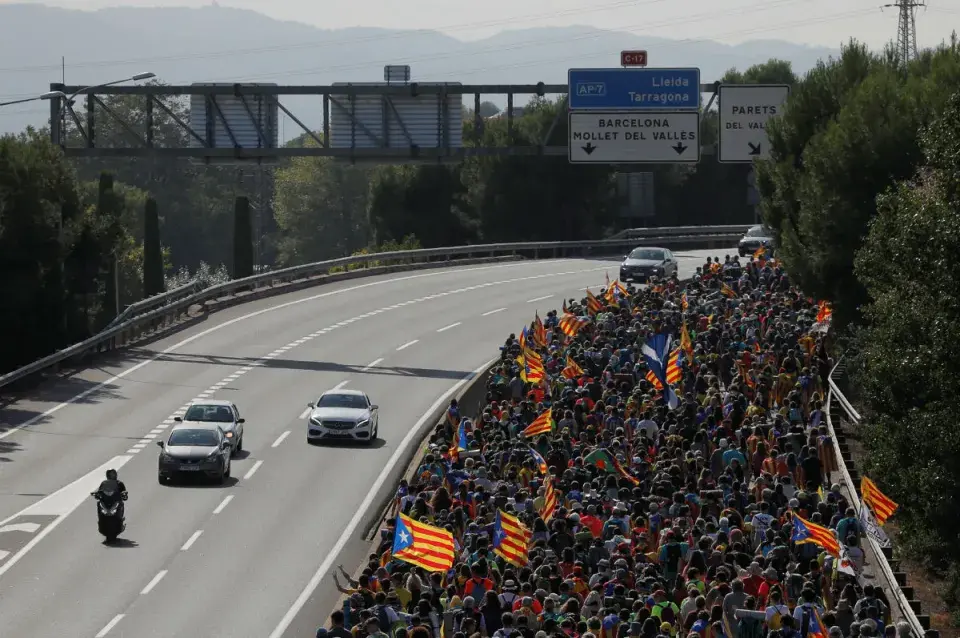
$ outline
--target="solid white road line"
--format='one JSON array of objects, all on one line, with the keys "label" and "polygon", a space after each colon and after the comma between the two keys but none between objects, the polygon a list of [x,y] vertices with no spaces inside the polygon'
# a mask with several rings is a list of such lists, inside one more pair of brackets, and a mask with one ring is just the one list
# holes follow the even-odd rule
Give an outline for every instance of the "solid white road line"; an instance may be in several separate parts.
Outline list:
[{"label": "solid white road line", "polygon": [[152,590],[163,578],[168,572],[168,570],[162,570],[156,574],[152,580],[140,591],[141,595],[145,595],[149,594]]},{"label": "solid white road line", "polygon": [[500,312],[504,311],[508,308],[503,307],[505,308],[501,308],[495,309],[484,313],[483,312],[481,316],[487,316]]},{"label": "solid white road line", "polygon": [[371,362],[364,367],[363,367],[361,371],[367,371],[371,369],[376,366],[384,360],[383,358],[379,358]]},{"label": "solid white road line", "polygon": [[203,533],[203,530],[196,530],[181,547],[181,551],[188,551]]},{"label": "solid white road line", "polygon": [[400,346],[395,350],[400,351],[401,351],[419,342],[418,338],[413,340],[408,342]]},{"label": "solid white road line", "polygon": [[421,429],[450,398],[466,384],[499,359],[492,359],[461,379],[440,396],[428,409],[407,433],[385,465],[373,485],[339,537],[331,551],[326,556],[302,591],[271,634],[269,638],[280,638],[284,633],[305,605],[327,573],[336,562],[340,553],[355,533],[365,513],[374,503],[393,469],[399,462],[408,447],[412,444],[416,443]]},{"label": "solid white road line", "polygon": [[544,300],[549,299],[555,296],[555,295],[550,294],[552,295],[547,295],[527,300],[527,303],[532,303]]},{"label": "solid white road line", "polygon": [[260,468],[263,463],[263,460],[258,460],[247,472],[244,476],[242,480],[249,480],[256,472]]},{"label": "solid white road line", "polygon": [[96,634],[95,638],[104,638],[122,619],[126,615],[122,614],[118,614],[106,625]]},{"label": "solid white road line", "polygon": [[220,514],[233,499],[235,495],[227,495],[221,502],[213,511],[213,515]]},{"label": "solid white road line", "polygon": [[457,322],[441,328],[436,331],[436,332],[440,333],[461,325],[462,322]]},{"label": "solid white road line", "polygon": [[271,447],[274,448],[278,447],[290,434],[290,431],[285,431],[275,440]]}]

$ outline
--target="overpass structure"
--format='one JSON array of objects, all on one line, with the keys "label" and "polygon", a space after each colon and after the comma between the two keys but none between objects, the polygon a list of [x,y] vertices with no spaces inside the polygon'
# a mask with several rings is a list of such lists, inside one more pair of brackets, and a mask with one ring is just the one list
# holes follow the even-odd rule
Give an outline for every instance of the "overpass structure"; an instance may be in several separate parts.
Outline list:
[{"label": "overpass structure", "polygon": [[[326,86],[223,83],[94,87],[51,84],[51,140],[72,157],[188,157],[206,163],[273,163],[285,157],[320,156],[370,162],[449,162],[482,155],[568,156],[571,162],[628,166],[656,163],[696,163],[702,154],[717,153],[721,162],[747,163],[769,156],[765,124],[778,113],[790,89],[781,85],[728,85],[701,83],[699,68],[646,68],[570,69],[568,84],[465,85],[457,82],[412,82],[409,67],[385,67],[384,82],[336,83]],[[563,99],[568,109],[558,109],[554,120],[535,144],[521,144],[515,134],[516,99],[552,97]],[[491,144],[483,132],[488,123],[480,114],[484,97],[506,96],[506,136],[503,144]],[[711,109],[721,95],[719,143],[701,148],[701,113]],[[310,117],[285,105],[283,100],[296,96],[317,98],[309,112],[322,114],[322,129],[317,132],[303,122]],[[157,120],[160,115],[173,122],[189,142],[181,147],[158,144]],[[279,138],[279,122],[282,115],[301,128],[309,143],[298,147],[283,146]],[[107,96],[127,96],[137,102],[127,116],[110,106]],[[119,127],[122,141],[105,141],[97,134],[104,126]],[[189,117],[179,116],[175,103],[188,107]],[[566,134],[560,125],[566,119]]]}]

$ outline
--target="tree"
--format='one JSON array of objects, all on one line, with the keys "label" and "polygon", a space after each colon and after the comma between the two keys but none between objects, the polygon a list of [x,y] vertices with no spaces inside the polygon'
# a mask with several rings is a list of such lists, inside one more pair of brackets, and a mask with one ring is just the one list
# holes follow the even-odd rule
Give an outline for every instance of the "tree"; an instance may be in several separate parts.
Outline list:
[{"label": "tree", "polygon": [[163,259],[161,244],[159,217],[156,200],[148,197],[144,209],[144,233],[142,263],[144,297],[150,297],[161,293],[165,290]]},{"label": "tree", "polygon": [[857,338],[856,380],[868,411],[864,421],[867,470],[900,505],[897,520],[901,531],[897,543],[931,566],[940,569],[953,566],[950,596],[956,602],[960,580],[960,548],[957,544],[954,504],[960,499],[960,440],[955,434],[956,406],[960,398],[960,270],[960,262],[949,257],[960,251],[960,93],[954,93],[941,113],[919,136],[926,164],[909,179],[900,182],[877,199],[877,212],[861,249],[856,253],[855,271],[870,298],[864,314],[867,325]]},{"label": "tree", "polygon": [[783,84],[794,85],[799,80],[793,71],[791,62],[784,60],[773,58],[765,62],[751,66],[741,73],[735,68],[729,69],[721,79],[721,83],[730,84]]},{"label": "tree", "polygon": [[253,276],[254,267],[254,257],[252,231],[249,199],[239,195],[235,201],[233,245],[233,267],[232,278],[237,279]]},{"label": "tree", "polygon": [[767,224],[773,228],[780,242],[780,253],[793,278],[807,294],[835,301],[835,320],[840,326],[857,318],[860,306],[866,301],[865,291],[853,271],[853,257],[876,213],[876,197],[896,181],[912,174],[921,158],[917,132],[945,102],[950,88],[960,81],[960,51],[955,47],[942,47],[912,63],[908,74],[902,73],[894,54],[873,55],[863,46],[852,42],[837,59],[819,63],[793,90],[783,115],[768,126],[771,148],[771,161],[757,163],[757,185],[762,197],[762,213]]}]

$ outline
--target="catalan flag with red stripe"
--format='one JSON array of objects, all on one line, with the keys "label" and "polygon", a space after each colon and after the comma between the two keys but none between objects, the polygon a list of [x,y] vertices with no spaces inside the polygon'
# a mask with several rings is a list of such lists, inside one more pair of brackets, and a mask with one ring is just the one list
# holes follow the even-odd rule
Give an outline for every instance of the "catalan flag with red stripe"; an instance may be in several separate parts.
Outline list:
[{"label": "catalan flag with red stripe", "polygon": [[870,479],[864,476],[861,480],[861,492],[863,500],[874,514],[878,523],[882,525],[895,511],[898,507],[898,504],[881,492],[874,482]]},{"label": "catalan flag with red stripe", "polygon": [[720,293],[729,298],[733,299],[737,297],[737,293],[731,288],[724,283],[722,281],[720,284]]},{"label": "catalan flag with red stripe", "polygon": [[835,556],[839,557],[840,553],[840,546],[833,531],[829,529],[813,523],[798,516],[794,515],[793,520],[793,533],[791,537],[792,541],[798,544],[813,543],[823,548]]},{"label": "catalan flag with red stripe", "polygon": [[683,322],[680,337],[680,348],[686,356],[688,364],[692,366],[694,361],[694,350],[686,322]]},{"label": "catalan flag with red stripe", "polygon": [[529,438],[543,434],[548,434],[552,432],[553,422],[551,410],[547,409],[541,414],[529,425],[523,430],[522,435]]},{"label": "catalan flag with red stripe", "polygon": [[671,352],[668,357],[666,370],[665,374],[667,383],[672,386],[678,384],[682,379],[682,371],[680,363],[680,358],[681,348],[679,347]]},{"label": "catalan flag with red stripe", "polygon": [[498,509],[494,523],[493,540],[493,548],[495,553],[509,563],[519,568],[525,567],[528,562],[528,556],[529,546],[532,534],[516,517]]},{"label": "catalan flag with red stripe", "polygon": [[564,378],[571,379],[576,379],[585,374],[582,368],[568,355],[566,362],[566,366],[562,369],[561,373]]},{"label": "catalan flag with red stripe", "polygon": [[592,314],[597,314],[603,309],[603,305],[597,297],[588,289],[586,292],[586,303],[588,312]]},{"label": "catalan flag with red stripe", "polygon": [[589,319],[574,316],[572,315],[566,315],[560,319],[558,324],[562,332],[569,337],[575,337],[579,331],[589,323]]},{"label": "catalan flag with red stripe", "polygon": [[555,513],[557,508],[558,498],[554,487],[552,477],[547,477],[544,483],[545,489],[544,500],[543,504],[538,513],[545,522],[549,522]]},{"label": "catalan flag with red stripe", "polygon": [[646,380],[653,385],[656,390],[663,390],[663,385],[652,370],[648,370],[645,376]]},{"label": "catalan flag with red stripe", "polygon": [[540,347],[545,348],[547,345],[547,331],[538,313],[535,313],[534,332],[534,342]]},{"label": "catalan flag with red stripe", "polygon": [[394,559],[400,560],[432,572],[446,572],[453,567],[455,555],[455,547],[452,533],[445,529],[419,522],[403,514],[398,514],[396,524],[392,553]]}]

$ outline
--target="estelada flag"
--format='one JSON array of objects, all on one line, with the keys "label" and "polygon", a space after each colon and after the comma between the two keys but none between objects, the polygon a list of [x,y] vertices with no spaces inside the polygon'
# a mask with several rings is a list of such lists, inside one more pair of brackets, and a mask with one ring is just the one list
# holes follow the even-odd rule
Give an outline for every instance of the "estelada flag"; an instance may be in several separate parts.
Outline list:
[{"label": "estelada flag", "polygon": [[403,514],[398,514],[392,551],[393,557],[432,572],[445,572],[452,568],[454,562],[455,548],[452,533],[445,529],[417,521]]},{"label": "estelada flag", "polygon": [[864,502],[868,505],[875,516],[879,524],[884,524],[887,519],[894,513],[898,506],[898,504],[881,492],[872,480],[864,476],[861,480],[861,491]]}]

